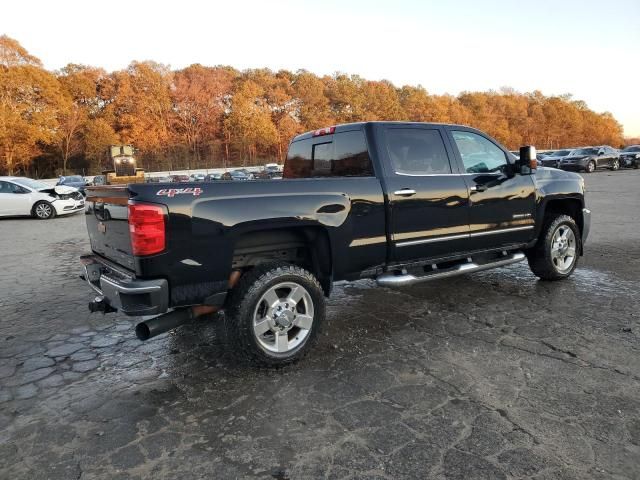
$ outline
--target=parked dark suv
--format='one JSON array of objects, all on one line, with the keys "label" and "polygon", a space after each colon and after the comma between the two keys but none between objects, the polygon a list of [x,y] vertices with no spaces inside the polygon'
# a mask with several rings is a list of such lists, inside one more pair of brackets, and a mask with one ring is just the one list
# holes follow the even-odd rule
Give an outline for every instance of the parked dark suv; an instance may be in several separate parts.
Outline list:
[{"label": "parked dark suv", "polygon": [[620,164],[622,167],[633,168],[637,169],[640,168],[640,145],[630,145],[623,149],[620,153]]},{"label": "parked dark suv", "polygon": [[87,182],[82,176],[78,175],[73,175],[71,176],[60,176],[58,181],[56,185],[60,185],[69,186],[76,188],[85,196],[85,186],[87,186]]},{"label": "parked dark suv", "polygon": [[549,155],[545,155],[540,161],[541,166],[548,167],[559,168],[560,162],[565,158],[571,154],[572,150],[570,149],[564,149],[553,152]]},{"label": "parked dark suv", "polygon": [[604,167],[613,170],[618,170],[620,167],[619,152],[608,145],[598,147],[586,147],[573,150],[570,155],[561,160],[559,166],[562,170],[583,171],[590,174],[598,168]]}]

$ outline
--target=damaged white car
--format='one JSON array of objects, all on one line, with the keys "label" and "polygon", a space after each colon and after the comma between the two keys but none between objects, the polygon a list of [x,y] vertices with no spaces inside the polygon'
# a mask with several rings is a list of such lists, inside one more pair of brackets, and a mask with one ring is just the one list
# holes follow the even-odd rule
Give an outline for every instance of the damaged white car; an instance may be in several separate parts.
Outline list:
[{"label": "damaged white car", "polygon": [[52,186],[40,181],[24,177],[0,177],[0,217],[7,216],[30,216],[40,219],[50,219],[56,216],[69,214],[84,210],[84,198],[77,188],[66,186]]}]

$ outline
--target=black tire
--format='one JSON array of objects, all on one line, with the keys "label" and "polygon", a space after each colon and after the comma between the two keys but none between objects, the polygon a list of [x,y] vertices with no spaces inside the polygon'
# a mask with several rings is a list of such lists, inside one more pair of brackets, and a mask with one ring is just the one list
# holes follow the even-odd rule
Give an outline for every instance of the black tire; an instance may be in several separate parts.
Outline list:
[{"label": "black tire", "polygon": [[585,168],[585,172],[588,173],[592,173],[596,170],[596,166],[595,161],[591,160],[590,160]]},{"label": "black tire", "polygon": [[[526,252],[529,265],[532,272],[538,277],[543,280],[551,281],[560,280],[568,277],[572,274],[576,267],[581,249],[581,239],[579,230],[577,225],[572,217],[562,214],[549,214],[545,219],[543,227],[537,242],[533,248]],[[560,271],[554,262],[552,255],[552,244],[555,233],[559,229],[569,227],[573,233],[575,241],[575,252],[572,265],[568,271]]]},{"label": "black tire", "polygon": [[633,164],[633,169],[639,169],[640,167],[640,162],[639,160],[635,160]]},{"label": "black tire", "polygon": [[[291,364],[303,358],[317,341],[325,319],[325,302],[323,290],[314,276],[309,272],[298,266],[280,262],[260,265],[243,275],[238,284],[230,293],[225,313],[225,322],[226,336],[234,351],[238,356],[258,366],[276,368]],[[261,301],[262,296],[273,287],[283,283],[292,283],[304,287],[313,305],[313,320],[303,342],[285,353],[270,351],[263,346],[254,331],[254,313],[265,306]],[[294,325],[288,333],[297,340],[296,328]],[[271,335],[272,331],[267,331],[264,335]]]},{"label": "black tire", "polygon": [[616,171],[619,170],[620,166],[620,163],[618,159],[614,159],[612,162],[611,169],[612,171]]},{"label": "black tire", "polygon": [[39,201],[34,204],[32,210],[32,214],[34,218],[41,220],[46,220],[54,218],[56,214],[55,209],[49,202],[43,201]]}]

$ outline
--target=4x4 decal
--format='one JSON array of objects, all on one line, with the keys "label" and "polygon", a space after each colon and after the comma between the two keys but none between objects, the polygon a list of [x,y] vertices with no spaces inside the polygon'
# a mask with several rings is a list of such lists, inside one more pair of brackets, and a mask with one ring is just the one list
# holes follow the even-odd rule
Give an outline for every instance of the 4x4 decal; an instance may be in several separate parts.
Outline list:
[{"label": "4x4 decal", "polygon": [[188,188],[177,188],[163,189],[159,190],[156,194],[158,196],[166,196],[170,198],[174,197],[176,195],[186,194],[189,195],[198,196],[204,191],[198,187],[190,187]]}]

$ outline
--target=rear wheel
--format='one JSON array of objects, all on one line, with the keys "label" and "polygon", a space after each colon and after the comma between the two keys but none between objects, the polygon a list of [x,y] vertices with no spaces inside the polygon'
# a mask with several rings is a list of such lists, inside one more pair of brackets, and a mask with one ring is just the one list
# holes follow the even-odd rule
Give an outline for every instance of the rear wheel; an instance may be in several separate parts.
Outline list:
[{"label": "rear wheel", "polygon": [[596,170],[596,166],[595,161],[591,160],[587,165],[585,168],[586,173],[592,173]]},{"label": "rear wheel", "polygon": [[43,201],[38,201],[34,206],[32,212],[35,218],[43,220],[50,219],[55,217],[55,210],[53,206],[49,202]]},{"label": "rear wheel", "polygon": [[324,294],[318,282],[312,274],[297,266],[284,263],[272,263],[258,266],[243,276],[237,286],[231,293],[225,317],[226,334],[235,351],[258,366],[279,367],[295,362],[304,356],[315,344],[325,316]]},{"label": "rear wheel", "polygon": [[536,246],[527,252],[528,263],[533,273],[543,280],[558,280],[569,277],[576,268],[579,252],[579,230],[573,218],[563,214],[552,214],[547,217]]},{"label": "rear wheel", "polygon": [[617,171],[620,167],[620,163],[618,159],[614,159],[612,162],[611,166],[611,170],[613,171]]}]

